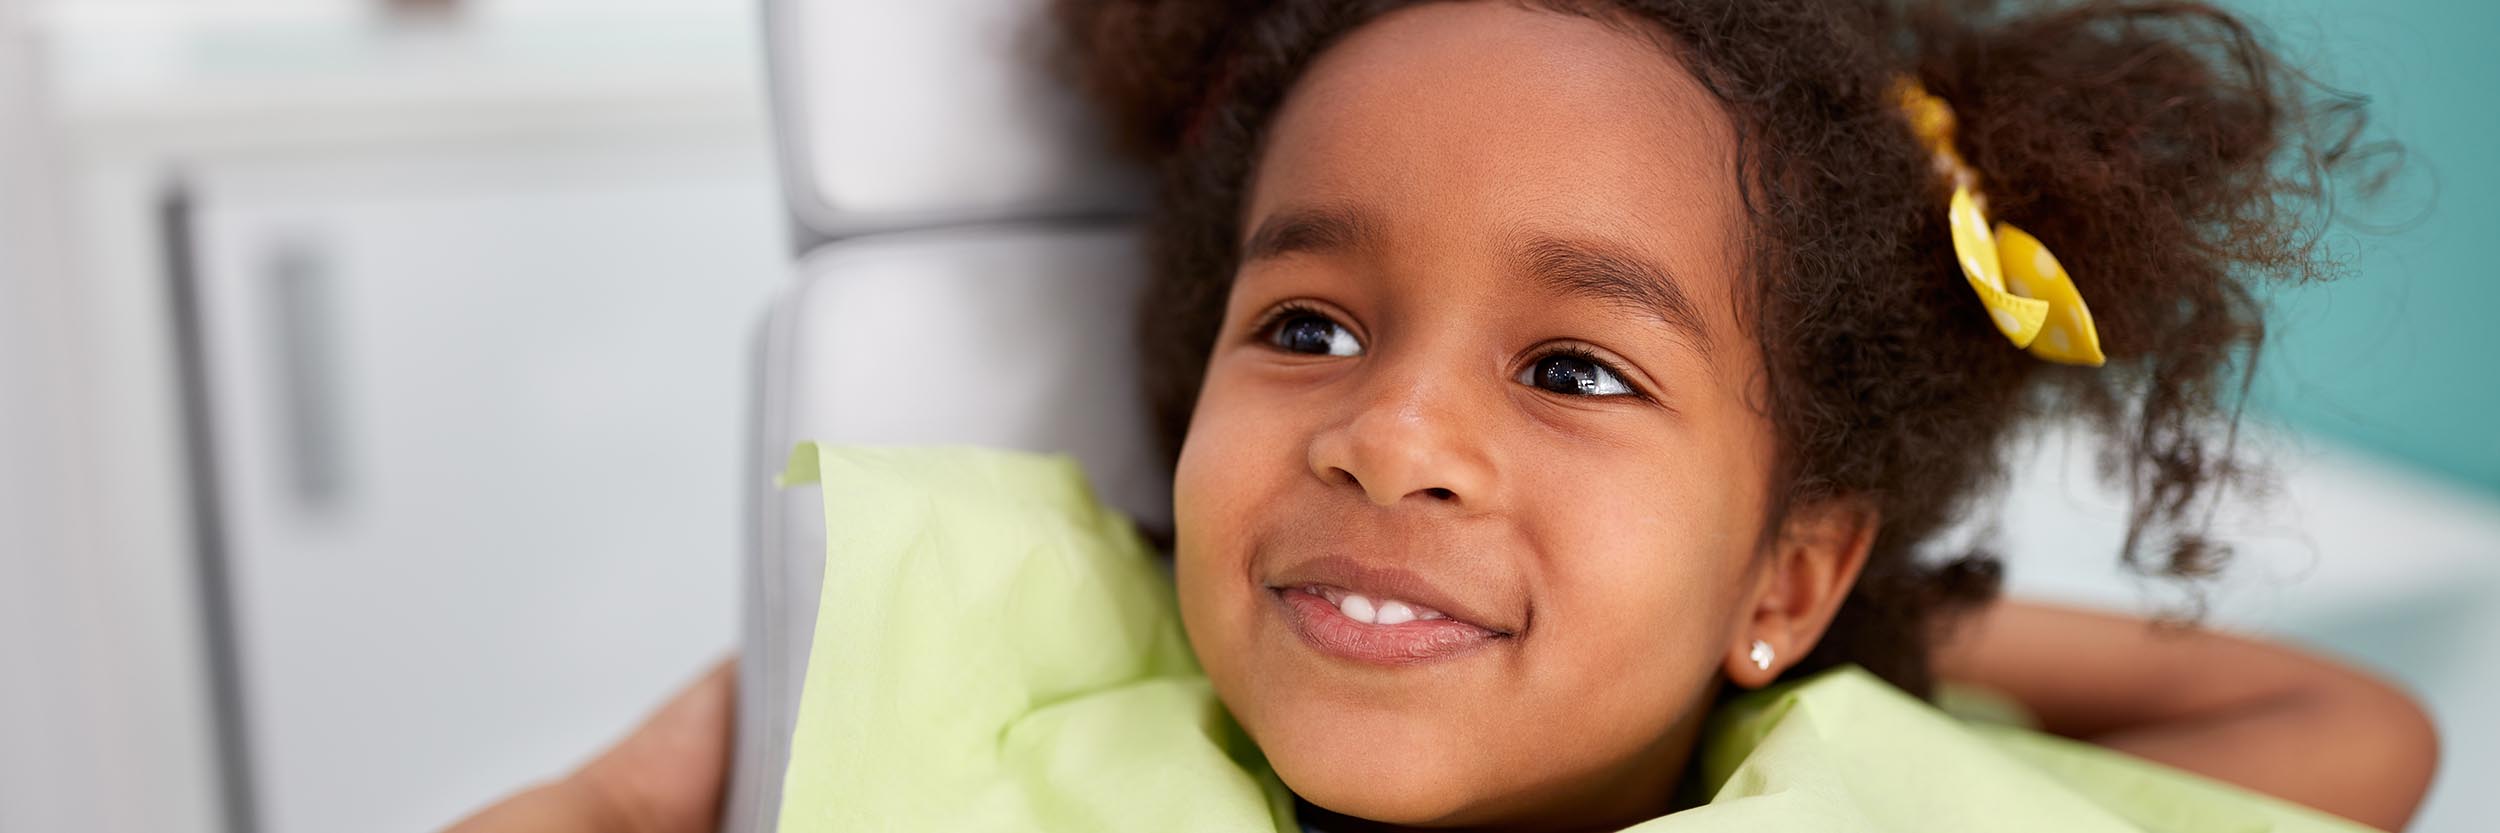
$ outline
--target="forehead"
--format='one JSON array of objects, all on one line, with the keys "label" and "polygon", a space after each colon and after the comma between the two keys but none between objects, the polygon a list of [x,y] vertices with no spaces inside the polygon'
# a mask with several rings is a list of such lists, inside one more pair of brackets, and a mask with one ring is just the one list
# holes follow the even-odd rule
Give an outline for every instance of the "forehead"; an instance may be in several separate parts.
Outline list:
[{"label": "forehead", "polygon": [[1319,57],[1291,92],[1270,129],[1245,216],[1244,233],[1277,208],[1314,204],[1351,205],[1382,219],[1382,232],[1396,248],[1447,253],[1528,234],[1601,239],[1658,259],[1674,274],[1712,286],[1688,287],[1700,298],[1725,299],[1735,264],[1738,214],[1733,125],[1723,109],[1673,58],[1666,38],[1639,26],[1550,12],[1505,2],[1428,3],[1391,13],[1358,28]]}]

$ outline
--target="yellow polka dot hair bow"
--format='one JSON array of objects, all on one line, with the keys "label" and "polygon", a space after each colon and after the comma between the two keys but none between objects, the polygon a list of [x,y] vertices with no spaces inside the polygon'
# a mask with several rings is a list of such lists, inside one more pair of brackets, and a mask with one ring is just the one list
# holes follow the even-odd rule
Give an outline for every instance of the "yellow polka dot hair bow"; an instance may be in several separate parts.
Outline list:
[{"label": "yellow polka dot hair bow", "polygon": [[1895,82],[1899,102],[1914,131],[1930,151],[1937,172],[1953,184],[1948,216],[1958,263],[1998,329],[2016,345],[2045,360],[2067,364],[2098,366],[2105,363],[2090,312],[2066,271],[2039,240],[2008,223],[1989,224],[1976,173],[1954,149],[1955,117],[1947,104],[1907,77]]}]

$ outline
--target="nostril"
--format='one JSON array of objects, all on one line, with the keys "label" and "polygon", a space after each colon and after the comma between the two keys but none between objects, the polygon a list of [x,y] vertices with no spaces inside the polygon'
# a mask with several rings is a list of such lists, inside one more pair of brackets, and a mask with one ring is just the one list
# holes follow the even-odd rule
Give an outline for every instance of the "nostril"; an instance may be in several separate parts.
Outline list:
[{"label": "nostril", "polygon": [[1329,469],[1331,473],[1340,485],[1361,487],[1361,482],[1353,473],[1341,467]]},{"label": "nostril", "polygon": [[1446,488],[1436,487],[1426,489],[1424,493],[1430,497],[1441,500],[1451,500],[1455,498],[1455,493]]}]

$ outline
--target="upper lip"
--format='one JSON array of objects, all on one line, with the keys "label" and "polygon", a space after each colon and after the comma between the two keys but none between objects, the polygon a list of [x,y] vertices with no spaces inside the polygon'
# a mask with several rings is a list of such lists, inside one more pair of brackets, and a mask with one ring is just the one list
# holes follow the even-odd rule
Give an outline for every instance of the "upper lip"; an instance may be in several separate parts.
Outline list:
[{"label": "upper lip", "polygon": [[1367,564],[1345,556],[1325,556],[1296,564],[1280,572],[1266,583],[1269,588],[1279,590],[1318,585],[1332,586],[1352,592],[1422,605],[1438,611],[1452,619],[1505,636],[1515,635],[1523,625],[1493,616],[1490,612],[1445,593],[1421,575],[1398,567]]}]

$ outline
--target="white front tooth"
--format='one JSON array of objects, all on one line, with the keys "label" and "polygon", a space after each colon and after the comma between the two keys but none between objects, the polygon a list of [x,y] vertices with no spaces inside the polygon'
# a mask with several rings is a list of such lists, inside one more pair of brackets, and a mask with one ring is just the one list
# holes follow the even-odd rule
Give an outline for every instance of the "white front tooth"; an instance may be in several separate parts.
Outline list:
[{"label": "white front tooth", "polygon": [[1378,625],[1396,625],[1414,621],[1417,617],[1416,612],[1408,605],[1402,602],[1391,600],[1379,604],[1376,619]]},{"label": "white front tooth", "polygon": [[1376,610],[1371,600],[1359,594],[1348,593],[1339,604],[1342,613],[1349,618],[1359,622],[1372,623],[1376,622]]}]

